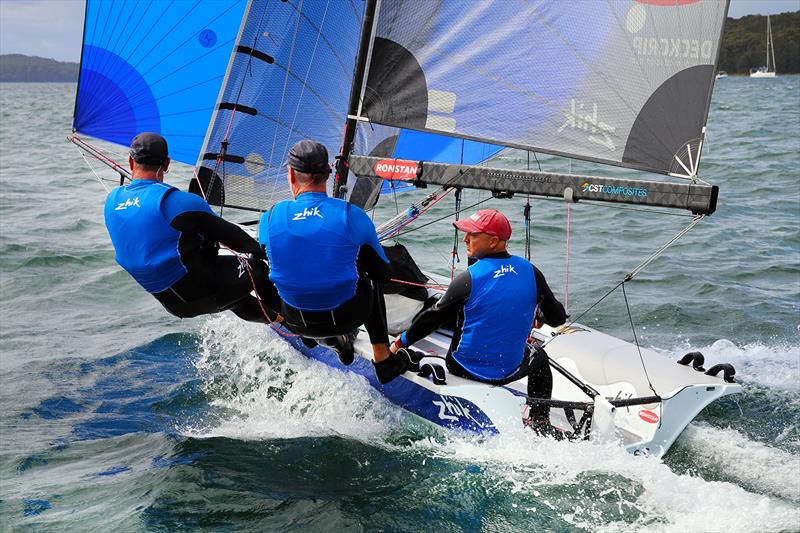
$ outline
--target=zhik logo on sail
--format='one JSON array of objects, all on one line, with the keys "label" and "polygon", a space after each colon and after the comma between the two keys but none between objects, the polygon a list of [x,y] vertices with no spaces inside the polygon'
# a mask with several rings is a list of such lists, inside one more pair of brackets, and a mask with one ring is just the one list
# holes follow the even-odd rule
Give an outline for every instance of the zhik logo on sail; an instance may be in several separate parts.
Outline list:
[{"label": "zhik logo on sail", "polygon": [[320,218],[325,218],[321,214],[318,207],[314,207],[313,209],[304,208],[302,212],[298,212],[294,214],[292,219],[293,221],[304,220],[310,217],[316,216]]},{"label": "zhik logo on sail", "polygon": [[493,278],[498,278],[506,274],[511,273],[517,275],[516,271],[512,265],[502,265],[499,269],[494,271],[494,275]]},{"label": "zhik logo on sail", "polygon": [[114,210],[125,210],[129,207],[134,207],[140,208],[139,200],[138,196],[132,200],[127,198],[125,202],[120,202]]}]

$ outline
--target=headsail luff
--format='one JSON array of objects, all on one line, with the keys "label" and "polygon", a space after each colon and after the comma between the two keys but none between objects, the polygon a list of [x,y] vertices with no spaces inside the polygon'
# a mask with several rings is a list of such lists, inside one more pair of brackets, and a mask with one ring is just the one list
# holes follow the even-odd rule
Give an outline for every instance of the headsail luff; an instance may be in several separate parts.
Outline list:
[{"label": "headsail luff", "polygon": [[431,132],[647,171],[691,177],[696,173],[728,2],[692,0],[600,0],[576,2],[525,2],[518,0],[466,3],[455,0],[382,0],[361,118],[390,126]]}]

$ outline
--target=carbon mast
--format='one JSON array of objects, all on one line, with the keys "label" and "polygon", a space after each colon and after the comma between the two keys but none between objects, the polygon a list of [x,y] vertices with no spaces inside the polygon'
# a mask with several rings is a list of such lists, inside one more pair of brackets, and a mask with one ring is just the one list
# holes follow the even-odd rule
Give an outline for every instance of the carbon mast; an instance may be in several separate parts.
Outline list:
[{"label": "carbon mast", "polygon": [[348,105],[347,118],[345,123],[342,144],[340,152],[336,159],[334,184],[333,189],[333,197],[342,198],[346,195],[346,189],[349,172],[349,159],[353,147],[362,97],[365,89],[364,81],[368,64],[369,54],[373,36],[375,17],[378,0],[367,0],[363,20],[357,57]]}]

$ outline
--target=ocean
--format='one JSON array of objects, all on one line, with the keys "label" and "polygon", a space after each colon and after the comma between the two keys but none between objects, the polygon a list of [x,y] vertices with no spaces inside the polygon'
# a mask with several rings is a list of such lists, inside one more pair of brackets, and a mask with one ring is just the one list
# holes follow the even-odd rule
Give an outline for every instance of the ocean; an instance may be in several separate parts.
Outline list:
[{"label": "ocean", "polygon": [[[333,370],[294,351],[266,327],[242,322],[230,313],[182,321],[169,315],[116,265],[102,215],[104,198],[114,176],[95,162],[88,165],[65,138],[70,132],[75,84],[0,84],[0,506],[0,531],[609,531],[799,531],[800,520],[800,76],[783,76],[769,81],[732,77],[716,82],[700,176],[720,187],[719,208],[626,285],[638,341],[674,359],[693,349],[704,353],[708,363],[732,362],[745,394],[724,398],[702,411],[663,458],[632,456],[613,444],[565,443],[525,434],[478,438],[431,427],[389,403],[358,376]],[[566,242],[567,206],[563,200],[532,199],[532,257],[574,317],[584,312],[646,257],[690,222],[688,217],[578,203],[570,207],[569,275]],[[403,240],[423,269],[449,274],[453,233],[450,218],[408,234]],[[622,294],[618,290],[581,318],[581,322],[626,340],[634,339]],[[538,163],[546,170],[628,176],[628,171],[538,155]],[[482,203],[505,211],[514,223],[511,253],[523,254],[523,197]],[[374,219],[382,221],[425,191],[381,200]],[[491,164],[526,168],[527,154],[512,151]],[[186,185],[191,168],[179,165],[167,176],[173,184]],[[431,221],[454,210],[449,197],[427,214]],[[464,193],[464,206],[486,199],[481,193]],[[124,161],[126,149],[107,145],[113,156]],[[230,212],[233,220],[248,221],[254,214]],[[462,244],[458,269],[466,266]]]}]

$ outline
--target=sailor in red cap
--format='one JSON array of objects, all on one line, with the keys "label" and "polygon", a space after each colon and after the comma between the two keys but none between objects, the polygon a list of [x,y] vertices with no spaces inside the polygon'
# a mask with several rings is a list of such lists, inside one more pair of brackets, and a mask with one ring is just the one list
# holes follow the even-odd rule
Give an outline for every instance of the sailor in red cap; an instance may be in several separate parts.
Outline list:
[{"label": "sailor in red cap", "polygon": [[[526,259],[508,254],[507,242],[512,232],[508,219],[497,210],[481,210],[467,218],[454,223],[455,227],[465,233],[464,240],[471,263],[467,270],[456,277],[440,300],[417,317],[408,329],[399,336],[391,346],[392,351],[396,352],[424,338],[444,324],[455,322],[454,334],[446,359],[447,368],[451,374],[479,381],[501,385],[528,376],[528,396],[532,398],[550,398],[552,391],[552,373],[543,349],[531,355],[527,342],[537,309],[541,320],[552,326],[558,326],[566,322],[566,313],[562,304],[555,298],[542,273]],[[563,435],[549,423],[549,406],[537,403],[530,405],[530,418],[525,421],[537,432],[558,437]]]}]

